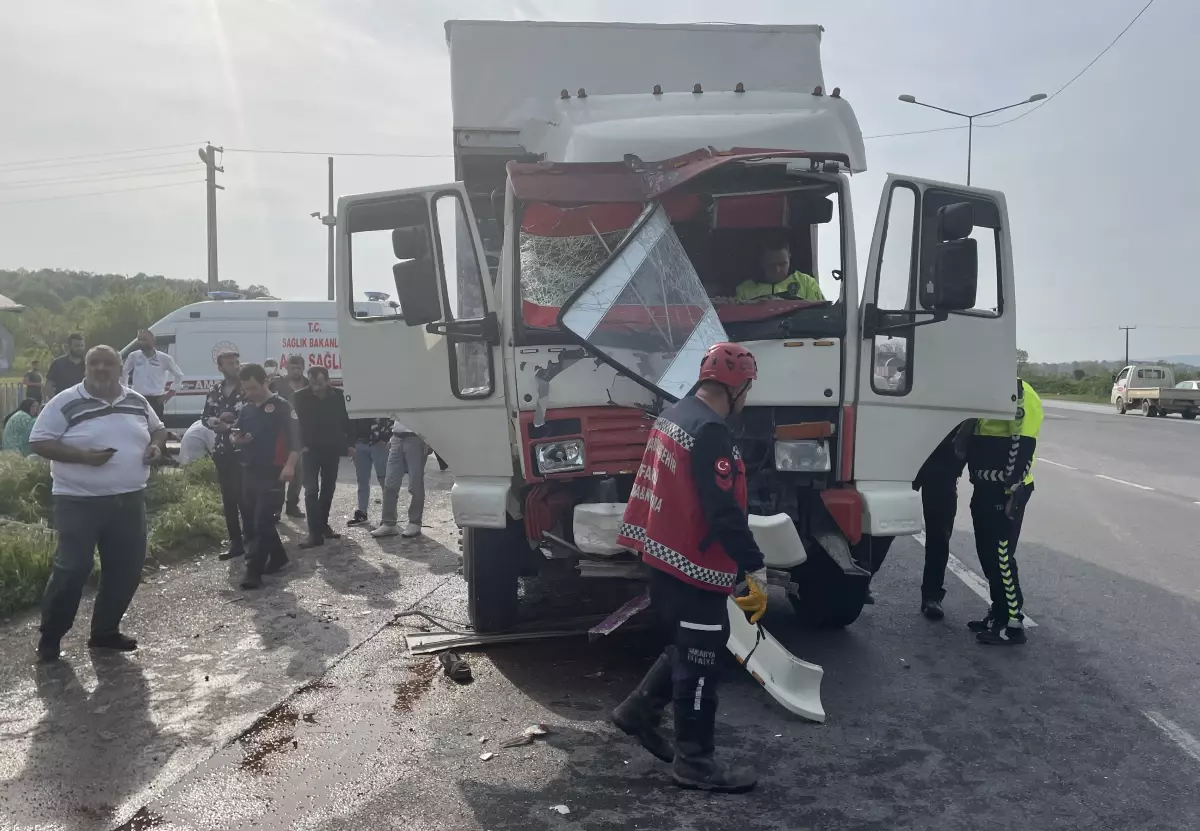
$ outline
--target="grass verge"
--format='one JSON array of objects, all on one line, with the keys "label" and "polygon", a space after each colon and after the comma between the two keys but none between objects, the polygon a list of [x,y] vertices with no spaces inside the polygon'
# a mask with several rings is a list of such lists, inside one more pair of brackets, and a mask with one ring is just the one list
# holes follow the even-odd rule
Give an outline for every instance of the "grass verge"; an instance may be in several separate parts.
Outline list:
[{"label": "grass verge", "polygon": [[[55,535],[50,527],[51,514],[49,465],[41,460],[21,458],[4,452],[0,457],[0,614],[6,615],[37,603],[50,572],[55,546]],[[148,518],[148,546],[151,563],[207,549],[221,542],[226,535],[219,489],[212,461],[206,460],[181,468],[153,469],[146,491]],[[98,561],[92,579],[98,575]]]}]

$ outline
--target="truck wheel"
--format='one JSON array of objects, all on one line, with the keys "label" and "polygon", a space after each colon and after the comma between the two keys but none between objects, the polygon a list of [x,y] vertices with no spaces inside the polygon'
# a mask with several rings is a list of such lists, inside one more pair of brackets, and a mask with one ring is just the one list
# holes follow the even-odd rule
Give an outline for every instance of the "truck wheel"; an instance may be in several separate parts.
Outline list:
[{"label": "truck wheel", "polygon": [[822,550],[814,548],[810,553],[808,561],[791,570],[792,580],[798,584],[798,596],[788,596],[796,614],[807,625],[819,628],[842,628],[855,622],[861,613],[868,592],[870,577],[846,575]]},{"label": "truck wheel", "polygon": [[1116,401],[1116,409],[1119,414],[1124,415],[1127,411],[1125,402],[1122,398],[1118,397]]},{"label": "truck wheel", "polygon": [[1194,420],[1197,415],[1196,411],[1192,410],[1187,410],[1180,414],[1184,420]]},{"label": "truck wheel", "polygon": [[467,584],[468,617],[476,632],[487,633],[502,631],[512,628],[517,622],[519,603],[517,579],[523,552],[521,546],[527,546],[522,523],[510,520],[506,529],[463,528],[463,548],[464,574]]},{"label": "truck wheel", "polygon": [[1141,402],[1141,407],[1142,415],[1146,417],[1151,417],[1157,414],[1157,409],[1147,398]]}]

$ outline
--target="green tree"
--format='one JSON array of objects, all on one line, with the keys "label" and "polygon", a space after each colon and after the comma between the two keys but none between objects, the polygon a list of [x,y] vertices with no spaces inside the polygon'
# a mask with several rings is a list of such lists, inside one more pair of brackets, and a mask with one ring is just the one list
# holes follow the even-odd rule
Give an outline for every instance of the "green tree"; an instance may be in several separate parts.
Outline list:
[{"label": "green tree", "polygon": [[1077,368],[1072,372],[1073,376],[1076,381],[1082,381],[1086,376],[1086,372],[1081,368]]},{"label": "green tree", "polygon": [[1018,374],[1024,374],[1029,364],[1028,351],[1018,348],[1016,351]]}]

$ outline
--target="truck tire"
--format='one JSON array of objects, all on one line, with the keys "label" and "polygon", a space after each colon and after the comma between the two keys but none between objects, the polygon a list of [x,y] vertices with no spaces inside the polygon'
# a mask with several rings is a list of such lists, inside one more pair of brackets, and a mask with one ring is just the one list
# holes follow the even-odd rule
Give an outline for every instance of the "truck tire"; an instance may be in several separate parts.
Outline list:
[{"label": "truck tire", "polygon": [[1122,398],[1118,397],[1115,403],[1118,414],[1122,415],[1126,414],[1127,411],[1125,402]]},{"label": "truck tire", "polygon": [[1141,407],[1142,415],[1146,417],[1154,417],[1157,413],[1157,407],[1152,404],[1148,398],[1141,401]]},{"label": "truck tire", "polygon": [[865,604],[870,582],[870,577],[848,575],[821,550],[814,548],[810,553],[808,561],[791,570],[792,579],[798,585],[798,596],[788,596],[796,615],[808,626],[825,629],[842,628],[854,623],[860,615]]},{"label": "truck tire", "polygon": [[1194,420],[1197,415],[1196,411],[1192,410],[1187,410],[1180,414],[1184,420]]},{"label": "truck tire", "polygon": [[522,523],[510,520],[506,529],[466,528],[462,531],[463,571],[467,585],[468,617],[475,631],[482,634],[502,631],[512,628],[517,622],[519,605],[518,578],[523,552],[520,546],[527,546]]}]

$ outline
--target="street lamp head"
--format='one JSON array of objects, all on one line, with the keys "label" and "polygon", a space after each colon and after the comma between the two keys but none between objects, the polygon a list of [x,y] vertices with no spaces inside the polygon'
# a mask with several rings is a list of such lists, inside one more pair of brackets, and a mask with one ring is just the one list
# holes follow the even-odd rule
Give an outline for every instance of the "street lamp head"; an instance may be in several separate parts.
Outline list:
[{"label": "street lamp head", "polygon": [[1043,93],[1038,93],[1033,95],[1028,99],[1028,103],[1031,103],[1042,100],[1047,98],[1047,95]]},{"label": "street lamp head", "polygon": [[321,214],[318,210],[317,212],[313,212],[309,215],[314,218],[321,218]]},{"label": "street lamp head", "polygon": [[915,96],[906,94],[898,96],[900,101],[907,103],[917,103]]}]

